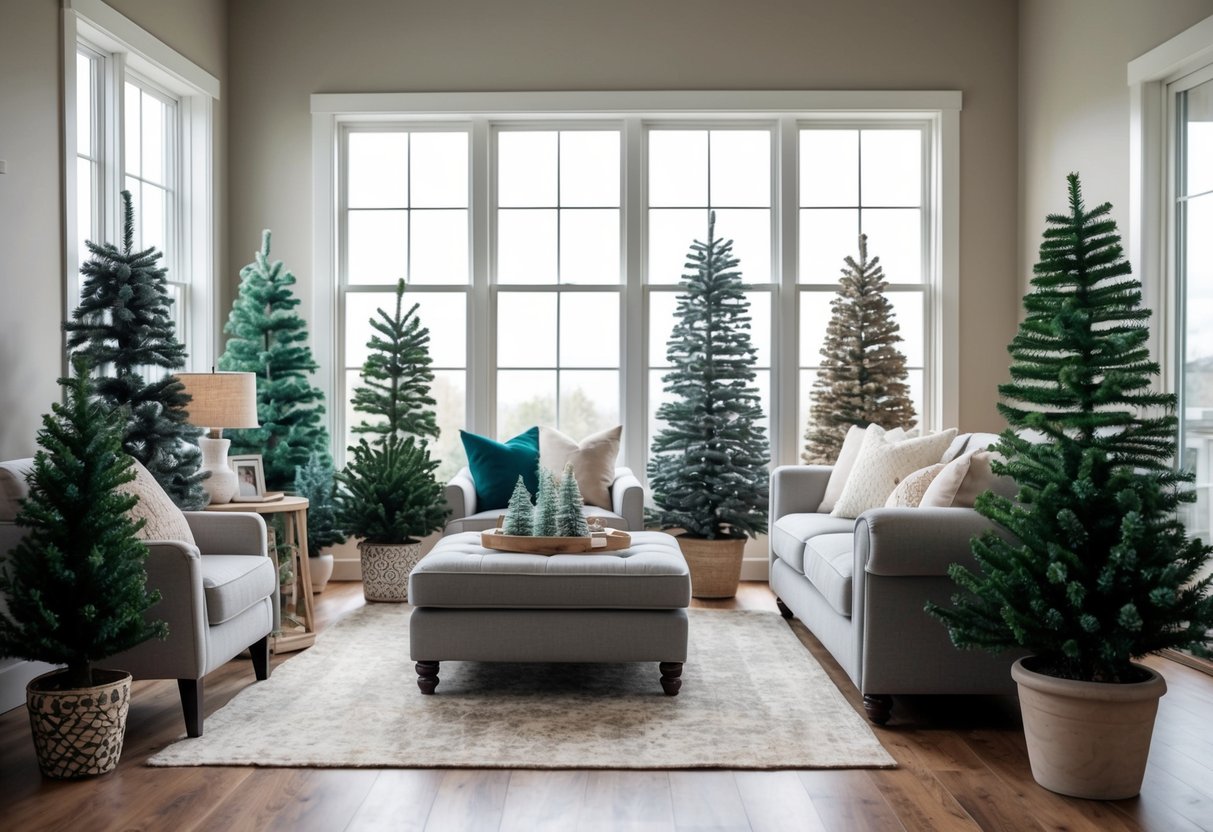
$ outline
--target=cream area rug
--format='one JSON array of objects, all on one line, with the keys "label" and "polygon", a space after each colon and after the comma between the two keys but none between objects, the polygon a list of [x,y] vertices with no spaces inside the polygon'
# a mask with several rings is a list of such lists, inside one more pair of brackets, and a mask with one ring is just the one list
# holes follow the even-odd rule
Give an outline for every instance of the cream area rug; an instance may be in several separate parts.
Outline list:
[{"label": "cream area rug", "polygon": [[234,765],[340,767],[410,767],[674,769],[697,768],[744,769],[894,767],[895,762],[778,614],[752,611],[691,610],[689,652],[679,696],[663,695],[656,663],[584,665],[442,662],[438,693],[421,696],[409,652],[408,605],[371,604],[356,610],[319,638],[313,647],[277,667],[268,681],[251,685],[205,721],[203,737],[175,742],[149,760],[152,766]]}]

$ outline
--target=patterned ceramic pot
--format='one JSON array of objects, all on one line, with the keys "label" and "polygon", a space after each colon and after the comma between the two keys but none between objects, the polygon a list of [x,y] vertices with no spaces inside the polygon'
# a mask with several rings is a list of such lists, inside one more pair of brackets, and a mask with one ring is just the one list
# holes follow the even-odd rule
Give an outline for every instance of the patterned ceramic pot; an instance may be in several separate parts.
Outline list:
[{"label": "patterned ceramic pot", "polygon": [[82,689],[64,689],[58,685],[66,672],[59,670],[38,676],[27,684],[27,704],[38,763],[44,776],[57,779],[74,779],[107,773],[116,767],[121,755],[130,700],[131,675],[122,671],[94,669],[93,676],[102,684]]},{"label": "patterned ceramic pot", "polygon": [[408,581],[410,573],[421,557],[421,542],[398,544],[380,544],[363,541],[358,544],[365,598],[369,601],[392,602],[408,602]]}]

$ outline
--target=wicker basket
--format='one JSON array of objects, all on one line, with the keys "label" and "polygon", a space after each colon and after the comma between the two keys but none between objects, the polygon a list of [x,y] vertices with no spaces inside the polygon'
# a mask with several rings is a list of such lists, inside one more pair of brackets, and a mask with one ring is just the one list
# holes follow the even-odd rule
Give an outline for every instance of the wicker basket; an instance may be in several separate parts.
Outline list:
[{"label": "wicker basket", "polygon": [[390,602],[408,602],[408,576],[421,558],[421,542],[400,544],[377,544],[363,541],[358,544],[365,600],[369,601]]},{"label": "wicker basket", "polygon": [[131,675],[123,671],[95,670],[92,675],[103,684],[81,689],[61,689],[55,685],[64,676],[64,671],[53,671],[33,679],[27,686],[27,706],[39,767],[46,777],[58,779],[74,779],[107,773],[117,767],[122,751],[130,699]]},{"label": "wicker basket", "polygon": [[735,597],[737,590],[746,538],[710,540],[677,535],[677,539],[690,571],[693,597],[707,599]]}]

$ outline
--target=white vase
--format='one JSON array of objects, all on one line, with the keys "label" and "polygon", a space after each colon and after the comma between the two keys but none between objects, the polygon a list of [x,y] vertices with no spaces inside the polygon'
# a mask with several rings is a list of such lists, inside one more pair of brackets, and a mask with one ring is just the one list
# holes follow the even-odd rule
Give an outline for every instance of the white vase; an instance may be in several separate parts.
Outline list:
[{"label": "white vase", "polygon": [[310,560],[309,567],[313,594],[323,593],[331,577],[334,569],[334,556],[330,554],[322,554]]},{"label": "white vase", "polygon": [[201,483],[209,498],[209,504],[225,504],[230,502],[237,492],[237,477],[228,464],[228,451],[230,447],[230,440],[222,438],[216,439],[203,436],[198,439],[202,457],[202,464],[199,470],[210,473]]}]

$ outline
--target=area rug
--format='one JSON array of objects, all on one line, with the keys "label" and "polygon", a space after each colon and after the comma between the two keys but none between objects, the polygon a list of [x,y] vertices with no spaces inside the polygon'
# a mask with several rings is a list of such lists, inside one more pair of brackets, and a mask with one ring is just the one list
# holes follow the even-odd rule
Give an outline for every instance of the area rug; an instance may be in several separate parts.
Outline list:
[{"label": "area rug", "polygon": [[679,696],[663,695],[656,664],[551,665],[444,662],[437,695],[421,696],[409,653],[408,605],[375,604],[358,609],[318,638],[316,645],[276,668],[268,681],[251,685],[205,721],[203,737],[175,742],[148,760],[152,766],[239,765],[298,767],[410,767],[672,769],[709,768],[749,769],[895,767],[895,762],[778,614],[752,611],[691,610],[689,652]]}]

